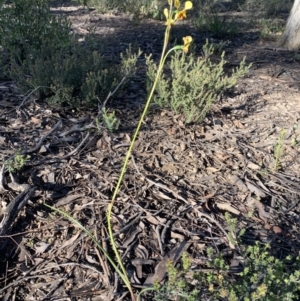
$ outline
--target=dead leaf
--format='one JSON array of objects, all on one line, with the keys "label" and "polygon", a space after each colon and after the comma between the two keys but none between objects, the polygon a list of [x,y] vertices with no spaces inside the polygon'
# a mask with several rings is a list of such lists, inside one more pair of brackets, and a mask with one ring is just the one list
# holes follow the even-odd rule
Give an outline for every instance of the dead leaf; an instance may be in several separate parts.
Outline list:
[{"label": "dead leaf", "polygon": [[179,119],[178,124],[180,127],[184,127],[184,124],[182,120],[180,120]]},{"label": "dead leaf", "polygon": [[35,124],[41,124],[41,120],[35,117],[31,117],[31,121]]},{"label": "dead leaf", "polygon": [[41,153],[46,153],[47,152],[47,148],[43,145],[42,145],[38,153],[43,154]]},{"label": "dead leaf", "polygon": [[250,192],[254,193],[256,196],[262,198],[266,196],[266,194],[260,189],[256,186],[249,182],[246,182],[246,184]]},{"label": "dead leaf", "polygon": [[66,241],[61,245],[59,249],[62,249],[71,245],[75,242],[81,233],[79,230],[78,233],[70,238],[70,239]]},{"label": "dead leaf", "polygon": [[76,194],[78,195],[69,195],[65,197],[60,199],[55,205],[55,207],[65,206],[66,205],[70,203],[79,198],[84,197],[84,195],[80,194]]},{"label": "dead leaf", "polygon": [[99,141],[96,142],[96,147],[100,149],[101,149],[102,143],[102,139],[101,138],[97,140]]},{"label": "dead leaf", "polygon": [[34,247],[35,251],[36,251],[36,255],[38,255],[44,253],[49,246],[51,244],[48,244],[44,242],[37,242]]},{"label": "dead leaf", "polygon": [[82,178],[82,175],[77,172],[75,176],[75,179],[79,180],[78,179]]},{"label": "dead leaf", "polygon": [[267,218],[271,217],[270,216],[265,210],[264,205],[258,200],[254,198],[252,198],[252,200],[258,210],[259,216],[263,221],[267,222]]},{"label": "dead leaf", "polygon": [[126,141],[130,143],[131,141],[131,140],[130,136],[126,133],[125,135],[126,139]]},{"label": "dead leaf", "polygon": [[174,247],[156,266],[154,275],[150,276],[145,280],[144,285],[147,286],[152,286],[155,281],[160,282],[164,279],[166,275],[167,263],[170,259],[172,261],[173,265],[177,263],[177,262],[180,258],[183,252],[187,250],[191,244],[192,243],[184,241],[179,244],[179,246]]},{"label": "dead leaf", "polygon": [[272,229],[272,231],[276,234],[282,234],[283,232],[282,228],[281,228],[277,226],[273,226]]},{"label": "dead leaf", "polygon": [[231,206],[229,203],[225,203],[217,202],[214,204],[221,210],[227,211],[232,213],[236,215],[240,215],[240,211]]},{"label": "dead leaf", "polygon": [[230,183],[230,184],[235,185],[243,192],[248,192],[248,188],[247,187],[241,179],[236,175],[230,175],[228,178],[228,179]]},{"label": "dead leaf", "polygon": [[208,167],[205,169],[209,172],[214,173],[218,171],[219,169],[212,167]]},{"label": "dead leaf", "polygon": [[56,183],[55,178],[55,173],[54,172],[50,172],[47,176],[48,182],[51,183],[55,184]]},{"label": "dead leaf", "polygon": [[251,162],[248,162],[247,167],[253,170],[258,170],[262,168],[258,165]]},{"label": "dead leaf", "polygon": [[94,257],[88,254],[86,254],[85,257],[88,263],[89,262],[91,264],[96,264],[94,265],[98,264],[98,261],[93,258]]},{"label": "dead leaf", "polygon": [[233,124],[234,124],[236,128],[243,129],[244,127],[244,125],[238,120],[233,120]]},{"label": "dead leaf", "polygon": [[156,217],[153,216],[149,214],[148,213],[147,211],[147,215],[146,220],[151,223],[155,225],[159,225],[161,224],[160,221],[157,220]]},{"label": "dead leaf", "polygon": [[227,155],[223,155],[225,154],[219,152],[215,152],[215,156],[219,159],[223,161],[227,160],[227,159],[231,157]]}]

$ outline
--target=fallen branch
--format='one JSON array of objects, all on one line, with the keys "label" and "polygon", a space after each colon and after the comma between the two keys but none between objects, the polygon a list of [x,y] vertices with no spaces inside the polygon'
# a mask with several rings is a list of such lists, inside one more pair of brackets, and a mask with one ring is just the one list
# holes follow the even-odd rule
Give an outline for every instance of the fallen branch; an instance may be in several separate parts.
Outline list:
[{"label": "fallen branch", "polygon": [[29,185],[28,185],[26,189],[22,192],[12,201],[9,204],[6,208],[4,212],[3,218],[0,224],[0,236],[5,235],[7,235],[15,219],[18,214],[22,209],[33,194],[36,188]]}]

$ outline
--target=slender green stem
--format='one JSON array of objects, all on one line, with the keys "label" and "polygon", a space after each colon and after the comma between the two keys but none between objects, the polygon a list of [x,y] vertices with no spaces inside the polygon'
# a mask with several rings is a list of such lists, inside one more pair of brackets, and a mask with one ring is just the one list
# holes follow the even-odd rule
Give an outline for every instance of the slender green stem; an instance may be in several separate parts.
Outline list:
[{"label": "slender green stem", "polygon": [[89,236],[92,240],[98,247],[103,253],[108,260],[125,283],[128,278],[126,279],[121,271],[113,260],[105,250],[100,244],[92,233],[86,228],[77,220],[75,219],[67,213],[59,209],[54,207],[47,204],[45,204],[45,206],[57,212],[68,219],[75,225],[76,225]]},{"label": "slender green stem", "polygon": [[[114,190],[111,201],[108,206],[107,215],[108,229],[110,241],[117,261],[116,263],[102,247],[97,240],[94,235],[90,232],[84,227],[75,219],[66,213],[56,208],[46,205],[47,206],[55,211],[68,218],[71,222],[75,224],[86,233],[92,239],[107,258],[116,271],[119,275],[128,289],[131,295],[132,300],[135,301],[136,299],[129,279],[125,268],[115,242],[113,234],[111,216],[112,218],[112,210],[118,193],[123,180],[132,151],[142,125],[148,110],[157,85],[159,79],[163,70],[166,59],[171,52],[178,49],[182,49],[182,46],[176,46],[171,49],[167,51],[168,44],[170,37],[171,23],[174,23],[172,17],[172,5],[173,1],[169,1],[170,6],[169,13],[167,20],[167,25],[164,38],[164,42],[159,64],[157,69],[157,73],[147,100],[143,111],[135,131],[124,161],[118,180],[117,184]],[[153,290],[153,288],[147,288],[140,293]],[[138,300],[140,295],[139,293]],[[97,118],[96,121],[97,124]]]},{"label": "slender green stem", "polygon": [[133,300],[135,300],[127,273],[114,240],[111,222],[112,210],[115,201],[123,179],[125,173],[127,168],[128,162],[130,158],[133,147],[147,112],[157,84],[161,74],[165,60],[166,55],[165,55],[169,39],[170,33],[171,25],[168,25],[166,29],[164,43],[163,47],[160,61],[157,72],[156,77],[151,90],[140,119],[135,131],[124,161],[120,175],[116,186],[110,203],[108,206],[107,218],[108,224],[108,228],[111,244],[117,260],[119,264],[123,274],[127,279],[129,284],[128,288],[130,291]]},{"label": "slender green stem", "polygon": [[152,287],[148,287],[150,288],[146,288],[140,291],[137,297],[137,301],[140,301],[140,298],[143,293],[150,291],[154,291],[156,289]]}]

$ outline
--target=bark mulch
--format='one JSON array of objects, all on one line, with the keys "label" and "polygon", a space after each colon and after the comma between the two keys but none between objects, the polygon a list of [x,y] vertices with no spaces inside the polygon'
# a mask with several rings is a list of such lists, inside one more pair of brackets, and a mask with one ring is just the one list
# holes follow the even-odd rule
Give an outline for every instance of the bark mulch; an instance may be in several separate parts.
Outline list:
[{"label": "bark mulch", "polygon": [[[212,247],[227,255],[229,264],[234,268],[238,252],[228,239],[229,228],[225,218],[226,213],[237,219],[237,230],[244,229],[243,244],[250,245],[257,241],[271,244],[271,250],[278,258],[297,254],[300,249],[299,230],[300,158],[299,154],[300,118],[300,100],[299,93],[300,67],[292,52],[274,48],[272,44],[263,45],[254,32],[234,37],[226,49],[229,70],[246,55],[248,62],[254,62],[250,73],[243,79],[216,104],[203,123],[196,125],[185,125],[183,118],[168,111],[155,109],[150,110],[137,141],[113,211],[113,228],[117,245],[133,286],[137,289],[154,284],[154,280],[163,280],[166,275],[166,262],[169,257],[176,263],[185,250],[193,258],[192,269],[198,270],[206,266],[206,247]],[[43,204],[48,204],[67,212],[93,233],[107,251],[111,253],[106,220],[107,208],[145,99],[144,80],[141,68],[128,90],[112,104],[122,122],[119,131],[111,133],[103,129],[99,132],[92,123],[98,112],[94,110],[75,111],[69,108],[56,108],[19,94],[14,82],[0,82],[0,163],[11,157],[20,149],[23,154],[30,157],[21,171],[12,175],[2,170],[0,174],[0,195],[2,210],[0,257],[0,300],[130,300],[126,289],[105,258],[88,236],[63,217],[56,214]],[[110,30],[118,42],[118,47],[107,48],[110,53],[121,52],[134,39],[145,52],[159,54],[160,25],[143,24],[133,27],[124,35],[127,20],[114,16],[108,17],[91,13],[72,16],[76,21],[74,28],[100,27],[110,21]],[[207,36],[190,28],[194,33],[196,43],[203,44]],[[275,150],[281,142],[282,153],[277,159]]]}]

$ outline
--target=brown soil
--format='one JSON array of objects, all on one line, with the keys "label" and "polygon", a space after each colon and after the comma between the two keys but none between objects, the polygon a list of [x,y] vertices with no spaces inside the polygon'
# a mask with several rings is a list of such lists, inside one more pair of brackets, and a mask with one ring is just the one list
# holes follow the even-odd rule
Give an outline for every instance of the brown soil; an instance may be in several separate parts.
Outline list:
[{"label": "brown soil", "polygon": [[[137,290],[165,277],[165,262],[168,257],[177,262],[185,249],[193,259],[193,268],[198,269],[205,266],[207,246],[229,254],[228,264],[237,252],[227,239],[229,229],[225,220],[225,212],[238,219],[237,230],[246,229],[242,239],[245,246],[257,241],[270,244],[272,253],[280,258],[297,254],[300,249],[299,233],[300,155],[300,66],[295,52],[277,48],[274,42],[261,41],[255,29],[230,37],[216,38],[206,32],[199,32],[186,22],[183,26],[174,28],[176,38],[191,33],[195,41],[196,53],[201,55],[201,47],[207,37],[217,43],[224,39],[231,42],[225,47],[228,70],[238,65],[245,55],[253,65],[247,77],[243,79],[217,103],[201,125],[185,125],[183,118],[165,110],[151,110],[145,121],[135,146],[131,161],[113,211],[113,227],[118,248],[133,285]],[[125,94],[109,104],[114,107],[121,121],[120,131],[112,134],[104,130],[101,134],[81,130],[95,119],[97,112],[89,110],[78,112],[65,108],[49,107],[35,99],[19,95],[13,82],[0,82],[0,161],[10,158],[19,148],[30,150],[61,120],[63,124],[47,137],[38,150],[30,153],[31,157],[17,179],[12,180],[6,172],[3,179],[5,190],[0,191],[0,197],[3,209],[19,195],[12,182],[34,186],[36,191],[19,214],[6,237],[1,239],[1,285],[0,292],[1,300],[129,300],[130,296],[103,255],[87,235],[76,226],[44,205],[49,204],[69,213],[93,233],[107,251],[112,254],[109,242],[106,218],[107,207],[118,178],[127,149],[145,101],[143,58],[139,70]],[[153,53],[155,58],[159,57],[164,29],[163,22],[146,20],[137,25],[122,15],[104,15],[81,10],[76,7],[56,7],[53,12],[69,14],[74,30],[82,36],[92,30],[106,41],[105,46],[106,56],[116,57],[134,41],[145,54]],[[282,142],[282,155],[276,160],[275,148]],[[151,295],[146,296],[144,300],[151,300]]]}]

